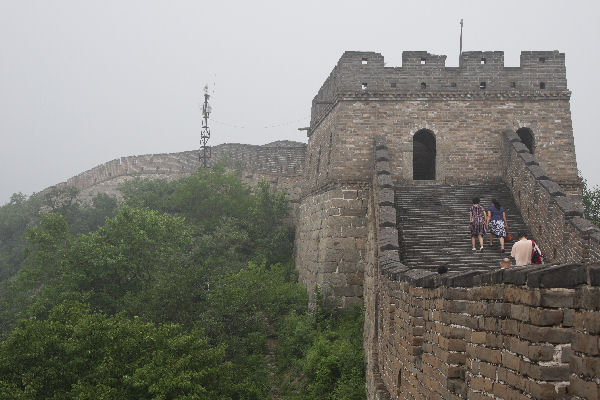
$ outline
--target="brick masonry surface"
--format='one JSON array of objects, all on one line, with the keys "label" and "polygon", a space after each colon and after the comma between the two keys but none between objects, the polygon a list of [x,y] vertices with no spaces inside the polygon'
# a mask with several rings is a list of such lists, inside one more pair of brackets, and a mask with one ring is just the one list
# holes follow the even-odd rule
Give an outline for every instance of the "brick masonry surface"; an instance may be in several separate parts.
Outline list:
[{"label": "brick masonry surface", "polygon": [[345,185],[329,188],[306,197],[299,203],[297,220],[302,221],[296,225],[296,263],[299,267],[299,278],[307,287],[310,300],[314,301],[314,291],[317,286],[327,295],[333,295],[345,305],[362,299],[363,291],[363,276],[365,268],[366,256],[368,189],[358,185]]},{"label": "brick masonry surface", "polygon": [[[399,183],[412,181],[413,134],[422,129],[428,129],[435,134],[437,152],[436,167],[436,181],[454,183],[501,179],[501,132],[506,129],[530,128],[534,136],[534,151],[540,164],[554,180],[570,192],[576,193],[579,189],[569,102],[570,93],[567,89],[563,54],[556,52],[523,52],[521,58],[521,68],[504,68],[502,52],[471,52],[463,54],[460,68],[444,67],[445,56],[436,56],[423,52],[404,52],[402,68],[384,67],[381,54],[366,52],[345,52],[313,101],[306,171],[311,190],[341,180],[365,180],[371,168],[371,144],[375,136],[386,136],[389,148],[392,179]],[[478,87],[484,80],[486,84],[485,90]],[[426,89],[421,89],[420,84],[426,82]]]},{"label": "brick masonry surface", "polygon": [[578,196],[566,196],[566,192],[556,183],[552,181],[537,161],[537,157],[533,157],[513,131],[504,131],[502,135],[502,165],[503,179],[509,187],[525,221],[542,250],[550,261],[561,263],[600,263],[600,229],[583,217],[583,207]]},{"label": "brick masonry surface", "polygon": [[[369,212],[372,221],[368,247],[374,254],[368,255],[364,283],[365,324],[364,345],[367,362],[367,393],[369,399],[553,399],[558,398],[581,399],[599,399],[600,392],[600,266],[577,264],[545,265],[506,269],[441,274],[406,267],[400,262],[397,248],[388,244],[394,233],[395,213],[393,209],[382,211],[390,202],[389,185],[381,178],[389,168],[385,137],[375,139],[372,195]],[[510,135],[506,134],[507,144],[512,146]]]}]

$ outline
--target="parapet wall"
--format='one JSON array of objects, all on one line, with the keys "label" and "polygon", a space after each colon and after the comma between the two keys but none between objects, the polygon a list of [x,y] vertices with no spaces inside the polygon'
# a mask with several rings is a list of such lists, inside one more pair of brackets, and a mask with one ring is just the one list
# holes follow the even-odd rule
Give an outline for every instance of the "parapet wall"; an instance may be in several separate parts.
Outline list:
[{"label": "parapet wall", "polygon": [[337,64],[313,100],[312,109],[311,127],[315,127],[329,111],[331,105],[339,95],[354,93],[376,93],[391,95],[416,95],[424,93],[443,93],[447,96],[473,94],[505,92],[514,96],[537,96],[541,97],[556,96],[561,92],[567,92],[565,54],[557,51],[521,51],[520,67],[504,67],[504,53],[500,51],[481,51],[463,52],[459,61],[459,67],[445,67],[446,56],[431,54],[425,51],[404,51],[402,57],[402,67],[386,67],[383,56],[379,53],[371,52],[346,51],[341,57]]},{"label": "parapet wall", "polygon": [[428,271],[408,268],[400,262],[397,248],[394,244],[396,216],[390,189],[387,147],[384,138],[377,138],[375,142],[372,195],[369,210],[374,222],[369,237],[372,263],[366,265],[364,290],[365,312],[364,344],[367,361],[367,399],[439,398],[448,399],[598,399],[600,393],[600,266],[576,264],[531,266],[498,270],[440,274]]},{"label": "parapet wall", "polygon": [[[306,144],[288,141],[278,141],[261,146],[238,144],[224,144],[212,147],[211,165],[222,160],[228,160],[231,166],[241,172],[243,181],[253,184],[262,179],[269,181],[277,190],[285,190],[292,199],[299,199],[299,181],[304,169],[304,161]],[[124,157],[107,162],[75,176],[55,187],[70,186],[78,188],[83,198],[88,198],[100,192],[119,196],[117,188],[123,182],[134,177],[142,177],[174,179],[189,175],[201,166],[198,151],[163,154],[154,154]]]},{"label": "parapet wall", "polygon": [[524,219],[542,250],[551,261],[561,263],[595,263],[600,262],[600,229],[583,217],[583,206],[579,196],[570,195],[559,185],[552,181],[517,135],[512,131],[504,131],[502,135],[502,169],[503,179],[511,191],[516,204],[519,208]]},{"label": "parapet wall", "polygon": [[346,52],[314,98],[306,159],[306,191],[311,192],[330,185],[346,182],[369,182],[372,164],[372,141],[377,136],[385,136],[389,147],[392,179],[399,184],[410,184],[419,173],[415,174],[415,159],[423,158],[414,134],[426,132],[435,144],[435,182],[442,184],[460,184],[502,181],[501,161],[502,131],[523,129],[531,133],[535,155],[549,176],[570,193],[580,190],[570,112],[570,93],[567,88],[563,54],[556,52],[522,52],[521,67],[504,68],[502,52],[468,52],[463,54],[460,67],[448,68],[444,66],[445,56],[437,56],[424,52],[404,52],[403,66],[399,68],[384,67],[383,55],[370,52]]}]

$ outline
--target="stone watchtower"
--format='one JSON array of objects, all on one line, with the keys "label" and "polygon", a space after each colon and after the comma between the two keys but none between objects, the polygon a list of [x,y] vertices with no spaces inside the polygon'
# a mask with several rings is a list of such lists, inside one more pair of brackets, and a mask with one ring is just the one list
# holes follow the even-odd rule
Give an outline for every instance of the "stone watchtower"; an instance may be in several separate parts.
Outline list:
[{"label": "stone watchtower", "polygon": [[564,54],[557,51],[529,51],[521,53],[520,67],[504,67],[504,52],[463,52],[458,67],[445,67],[446,56],[419,51],[403,52],[402,67],[386,67],[380,53],[348,51],[344,53],[313,100],[302,200],[299,209],[296,262],[302,279],[311,291],[316,285],[330,288],[336,296],[347,302],[362,298],[363,273],[373,262],[370,236],[375,221],[369,217],[369,193],[372,189],[374,157],[373,144],[376,137],[385,139],[389,155],[389,172],[392,185],[436,184],[457,185],[503,182],[502,132],[509,130],[516,133],[549,179],[557,183],[566,195],[578,195],[580,190],[575,154]]}]

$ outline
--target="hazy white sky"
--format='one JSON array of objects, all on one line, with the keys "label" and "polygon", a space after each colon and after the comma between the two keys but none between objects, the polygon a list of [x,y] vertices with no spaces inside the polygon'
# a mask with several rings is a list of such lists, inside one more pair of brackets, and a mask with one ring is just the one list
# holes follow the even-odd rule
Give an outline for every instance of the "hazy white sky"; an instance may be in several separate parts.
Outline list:
[{"label": "hazy white sky", "polygon": [[464,50],[504,50],[506,66],[518,66],[520,50],[559,50],[566,53],[568,85],[572,93],[571,105],[578,165],[591,183],[600,184],[600,169],[595,165],[599,146],[596,95],[600,90],[599,7],[594,1],[552,1],[399,1],[205,1],[95,0],[0,0],[0,205],[6,202],[14,191],[30,194],[119,156],[191,150],[199,147],[202,89],[207,82],[213,91],[212,145],[229,142],[260,144],[283,139],[306,141],[305,134],[296,129],[309,124],[310,102],[344,50],[378,51],[385,55],[387,66],[400,66],[402,50],[421,50],[448,55],[447,66],[458,65],[459,21],[464,18]]}]

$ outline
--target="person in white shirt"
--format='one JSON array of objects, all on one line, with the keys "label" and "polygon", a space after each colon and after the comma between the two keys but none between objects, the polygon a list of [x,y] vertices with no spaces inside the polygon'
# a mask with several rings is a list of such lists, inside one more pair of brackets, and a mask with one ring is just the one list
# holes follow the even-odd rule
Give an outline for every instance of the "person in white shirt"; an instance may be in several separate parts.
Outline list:
[{"label": "person in white shirt", "polygon": [[514,244],[512,248],[511,255],[515,260],[517,266],[523,266],[531,264],[531,259],[533,247],[532,241],[527,239],[527,235],[523,232],[519,232],[519,240]]}]

